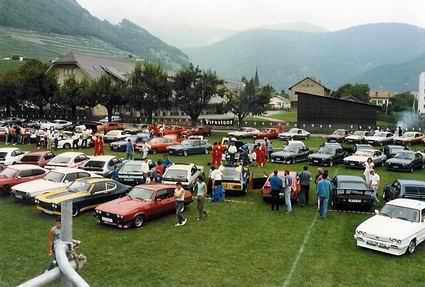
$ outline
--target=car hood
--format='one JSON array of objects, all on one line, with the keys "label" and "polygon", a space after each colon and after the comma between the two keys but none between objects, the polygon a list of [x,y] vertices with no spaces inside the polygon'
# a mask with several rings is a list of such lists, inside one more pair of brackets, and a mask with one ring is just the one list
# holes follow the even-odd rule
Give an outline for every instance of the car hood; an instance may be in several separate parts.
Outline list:
[{"label": "car hood", "polygon": [[280,133],[279,136],[290,136],[297,135],[297,133],[285,132],[284,133]]},{"label": "car hood", "polygon": [[346,139],[355,139],[355,140],[364,138],[364,136],[352,135],[348,136],[347,135]]},{"label": "car hood", "polygon": [[358,226],[356,229],[365,232],[369,235],[367,236],[373,235],[381,237],[390,238],[395,238],[401,240],[405,239],[414,233],[415,233],[418,228],[418,223],[413,223],[409,221],[398,219],[388,217],[380,215],[375,215]]},{"label": "car hood", "polygon": [[67,200],[70,200],[86,196],[89,194],[85,192],[75,192],[69,191],[69,189],[65,187],[64,188],[60,188],[49,192],[37,197],[38,200],[49,203],[53,203],[57,204]]},{"label": "car hood", "polygon": [[151,202],[134,199],[127,195],[127,196],[99,205],[96,209],[101,211],[103,212],[120,215],[125,215],[135,209],[139,209],[144,207],[151,203]]},{"label": "car hood", "polygon": [[412,163],[412,160],[400,159],[392,158],[386,161],[387,164],[393,163],[391,164],[405,164],[407,165]]},{"label": "car hood", "polygon": [[363,156],[351,155],[353,156],[349,156],[343,159],[346,161],[350,161],[365,162],[367,161],[367,157]]},{"label": "car hood", "polygon": [[367,140],[378,141],[382,141],[386,138],[380,137],[370,136],[372,137],[368,137],[364,138]]},{"label": "car hood", "polygon": [[236,135],[242,135],[247,133],[248,132],[240,131],[232,131],[227,134],[231,135],[229,134]]},{"label": "car hood", "polygon": [[316,153],[312,154],[308,157],[313,158],[326,159],[330,159],[332,156],[328,154],[327,154]]},{"label": "car hood", "polygon": [[13,189],[19,191],[24,192],[29,194],[36,193],[40,193],[40,191],[44,191],[54,189],[61,188],[67,186],[68,184],[61,182],[58,183],[42,179],[32,181],[28,182],[19,184],[14,186]]},{"label": "car hood", "polygon": [[190,146],[180,145],[175,145],[167,147],[168,151],[169,149],[176,150],[181,150],[188,149],[192,148]]},{"label": "car hood", "polygon": [[394,141],[410,141],[414,139],[414,137],[394,137]]},{"label": "car hood", "polygon": [[113,141],[115,142],[111,142],[110,145],[125,145],[128,143],[125,141]]},{"label": "car hood", "polygon": [[278,152],[272,153],[272,156],[281,157],[290,157],[295,155],[295,153],[291,152],[283,151]]}]

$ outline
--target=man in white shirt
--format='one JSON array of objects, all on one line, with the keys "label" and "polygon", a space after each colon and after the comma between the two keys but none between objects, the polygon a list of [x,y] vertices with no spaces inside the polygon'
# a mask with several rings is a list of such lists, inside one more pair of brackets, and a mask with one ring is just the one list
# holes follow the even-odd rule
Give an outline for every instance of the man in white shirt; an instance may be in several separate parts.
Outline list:
[{"label": "man in white shirt", "polygon": [[147,174],[148,173],[150,172],[150,162],[151,162],[147,157],[142,164],[141,166],[141,170],[142,172]]},{"label": "man in white shirt", "polygon": [[177,182],[176,184],[176,188],[174,194],[175,199],[176,197],[176,213],[178,222],[177,223],[175,226],[177,227],[182,226],[186,224],[187,220],[183,215],[184,205],[184,201],[185,191],[182,186],[181,182]]},{"label": "man in white shirt", "polygon": [[237,151],[237,149],[233,142],[231,142],[228,148],[229,158],[230,156],[229,162],[231,165],[235,164],[235,158]]},{"label": "man in white shirt", "polygon": [[379,202],[378,197],[377,199],[377,194],[380,182],[380,176],[372,169],[371,168],[369,178],[369,182],[368,184],[374,198],[375,204],[378,204]]},{"label": "man in white shirt", "polygon": [[213,166],[211,167],[212,173],[211,171],[210,177],[212,180],[212,195],[211,202],[224,201],[224,190],[222,185],[223,175],[221,171],[215,168],[217,167]]}]

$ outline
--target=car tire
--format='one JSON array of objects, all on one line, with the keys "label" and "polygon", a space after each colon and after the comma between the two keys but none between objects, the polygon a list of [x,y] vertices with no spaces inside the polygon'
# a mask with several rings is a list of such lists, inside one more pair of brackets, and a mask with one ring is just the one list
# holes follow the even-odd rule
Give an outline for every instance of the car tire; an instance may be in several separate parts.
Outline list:
[{"label": "car tire", "polygon": [[72,216],[74,217],[78,216],[78,215],[80,212],[79,208],[77,207],[73,207],[72,212]]},{"label": "car tire", "polygon": [[183,156],[185,156],[185,158],[188,154],[189,153],[185,150],[184,152],[183,150]]},{"label": "car tire", "polygon": [[407,254],[413,254],[416,249],[416,239],[412,239],[409,244],[406,251]]},{"label": "car tire", "polygon": [[65,143],[63,146],[64,149],[70,149],[71,147],[71,145],[69,143]]},{"label": "car tire", "polygon": [[157,149],[152,149],[152,154],[154,154],[154,155],[158,153]]},{"label": "car tire", "polygon": [[207,149],[205,149],[204,153],[207,154],[209,153],[209,150]]},{"label": "car tire", "polygon": [[333,165],[333,160],[330,160],[329,165],[329,167],[332,167]]},{"label": "car tire", "polygon": [[291,163],[293,164],[297,163],[296,162],[295,158],[291,160]]},{"label": "car tire", "polygon": [[137,228],[139,228],[143,226],[144,222],[144,217],[143,215],[139,215],[135,217],[134,222],[134,226]]},{"label": "car tire", "polygon": [[411,166],[409,170],[412,174],[414,171],[414,166]]}]

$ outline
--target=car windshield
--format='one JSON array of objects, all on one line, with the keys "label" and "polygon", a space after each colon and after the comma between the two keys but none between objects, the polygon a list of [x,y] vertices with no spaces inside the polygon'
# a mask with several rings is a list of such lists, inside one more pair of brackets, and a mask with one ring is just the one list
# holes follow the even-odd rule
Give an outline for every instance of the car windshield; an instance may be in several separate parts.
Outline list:
[{"label": "car windshield", "polygon": [[173,179],[173,178],[180,179],[186,179],[188,176],[188,172],[187,170],[175,169],[169,169],[165,172],[164,177],[164,178]]},{"label": "car windshield", "polygon": [[69,157],[62,156],[58,156],[54,158],[48,163],[51,164],[68,164],[71,160],[71,158]]},{"label": "car windshield", "polygon": [[88,183],[79,181],[74,181],[69,187],[70,191],[75,192],[87,192],[89,190],[90,186]]},{"label": "car windshield", "polygon": [[142,164],[137,164],[131,163],[133,164],[127,164],[122,167],[120,171],[120,173],[142,173]]},{"label": "car windshield", "polygon": [[386,133],[382,132],[378,132],[373,135],[376,137],[380,137],[385,138],[386,137]]},{"label": "car windshield", "polygon": [[356,131],[356,133],[355,131],[353,135],[358,136],[362,136],[366,133],[363,131]]},{"label": "car windshield", "polygon": [[239,179],[240,177],[240,173],[236,168],[226,167],[222,170],[223,178],[226,180],[232,180]]},{"label": "car windshield", "polygon": [[0,174],[1,177],[12,178],[13,178],[17,175],[18,171],[18,170],[11,168],[7,168],[3,170]]},{"label": "car windshield", "polygon": [[298,133],[298,129],[293,129],[295,128],[291,129],[290,128],[289,133]]},{"label": "car windshield", "polygon": [[367,186],[366,183],[357,181],[343,181],[338,183],[337,193],[340,194],[345,194],[343,193],[350,194],[363,194],[365,190],[366,191],[370,191]]},{"label": "car windshield", "polygon": [[414,158],[414,154],[412,153],[404,152],[400,152],[395,155],[396,160],[397,159],[406,160],[413,160]]},{"label": "car windshield", "polygon": [[324,147],[323,147],[319,149],[318,153],[321,154],[335,155],[335,149]]},{"label": "car windshield", "polygon": [[63,178],[64,178],[65,174],[59,172],[53,171],[49,171],[44,177],[44,179],[49,181],[56,182],[62,182]]},{"label": "car windshield", "polygon": [[84,166],[84,167],[91,168],[101,168],[105,165],[105,161],[99,161],[93,160],[89,160]]},{"label": "car windshield", "polygon": [[154,191],[149,190],[135,187],[129,192],[128,196],[132,197],[130,198],[140,199],[146,201],[152,201],[154,197]]},{"label": "car windshield", "polygon": [[356,151],[355,154],[357,156],[367,157],[371,157],[373,156],[373,152],[364,150],[358,150],[360,151]]},{"label": "car windshield", "polygon": [[191,141],[187,140],[186,140],[182,142],[181,141],[181,145],[187,146],[191,146],[192,145]]},{"label": "car windshield", "polygon": [[334,135],[342,136],[345,135],[345,131],[343,130],[337,130],[333,132],[333,136]]},{"label": "car windshield", "polygon": [[407,132],[403,134],[402,137],[405,138],[410,138],[415,136],[415,133],[413,132]]},{"label": "car windshield", "polygon": [[26,155],[22,157],[21,162],[38,162],[40,158],[40,156],[38,155]]},{"label": "car windshield", "polygon": [[6,158],[7,154],[7,152],[0,152],[0,159],[2,159]]},{"label": "car windshield", "polygon": [[395,205],[387,204],[380,210],[379,215],[386,216],[393,218],[396,218],[413,222],[419,222],[420,218],[420,211],[416,209],[399,206]]},{"label": "car windshield", "polygon": [[298,149],[296,146],[285,146],[283,149],[283,151],[288,152],[296,153]]}]

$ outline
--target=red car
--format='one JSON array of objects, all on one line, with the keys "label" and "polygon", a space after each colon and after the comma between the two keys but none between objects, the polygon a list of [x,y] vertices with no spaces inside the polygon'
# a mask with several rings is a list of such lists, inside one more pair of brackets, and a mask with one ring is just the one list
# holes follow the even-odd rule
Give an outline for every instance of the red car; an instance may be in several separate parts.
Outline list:
[{"label": "red car", "polygon": [[163,130],[163,135],[182,135],[186,130],[185,128],[180,126],[174,125],[170,126],[166,126]]},{"label": "red car", "polygon": [[266,137],[269,139],[273,139],[277,138],[279,133],[277,128],[270,128],[268,129],[262,130],[258,132],[254,133],[253,137],[257,139],[263,139]]},{"label": "red car", "polygon": [[[99,205],[95,211],[95,215],[101,223],[116,226],[120,228],[128,228],[132,226],[137,227],[141,227],[145,221],[163,215],[175,212],[176,206],[176,201],[174,194],[175,186],[171,185],[157,184],[142,184],[144,185],[139,185],[132,189],[129,194],[124,197]],[[192,195],[189,191],[185,191],[185,205],[189,204],[192,200]]]},{"label": "red car", "polygon": [[[291,198],[292,200],[296,200],[301,189],[299,184],[297,181],[297,172],[291,171],[290,171],[289,175],[291,176],[292,180],[292,187]],[[270,177],[274,175],[272,172],[267,179],[260,193],[263,200],[266,200],[271,199],[271,188],[270,183],[269,181]],[[284,179],[284,171],[278,171],[278,175],[283,181]],[[280,198],[284,198],[284,192],[283,189],[280,193]]]},{"label": "red car", "polygon": [[184,135],[188,137],[193,136],[199,135],[206,136],[210,136],[211,134],[211,128],[206,126],[201,126],[203,127],[196,127],[189,130],[184,131],[183,134]]},{"label": "red car", "polygon": [[55,153],[54,155],[51,151],[42,151],[38,152],[34,152],[28,153],[23,156],[20,161],[16,162],[19,164],[31,164],[43,167],[52,159],[55,157]]},{"label": "red car", "polygon": [[18,184],[34,180],[43,178],[48,171],[38,166],[32,165],[23,164],[21,165],[15,165],[7,167],[0,172],[0,193],[10,192],[11,187]]},{"label": "red car", "polygon": [[[154,138],[150,141],[148,142],[149,148],[149,152],[155,154],[159,152],[166,152],[167,148],[167,147],[177,145],[181,142],[176,139],[167,137],[163,137],[161,138]],[[141,148],[141,144],[138,144],[136,148],[140,150]]]},{"label": "red car", "polygon": [[327,136],[327,141],[330,142],[343,142],[345,139],[349,134],[349,133],[347,130],[343,129],[336,129],[332,134]]}]

